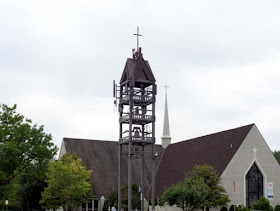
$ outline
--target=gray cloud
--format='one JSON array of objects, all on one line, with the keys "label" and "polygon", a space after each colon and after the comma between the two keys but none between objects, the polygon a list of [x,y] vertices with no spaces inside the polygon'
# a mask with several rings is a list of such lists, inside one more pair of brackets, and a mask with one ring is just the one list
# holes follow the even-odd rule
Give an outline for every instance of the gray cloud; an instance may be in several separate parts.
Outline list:
[{"label": "gray cloud", "polygon": [[59,147],[64,136],[72,137],[117,140],[118,127],[117,112],[113,110],[112,87],[112,79],[119,81],[127,57],[131,57],[131,48],[136,48],[136,39],[133,35],[138,25],[143,36],[140,40],[145,59],[149,60],[158,84],[156,136],[159,143],[162,130],[164,92],[163,85],[167,82],[170,87],[168,92],[171,134],[175,142],[255,122],[271,148],[279,149],[278,139],[280,123],[278,119],[280,102],[279,98],[280,62],[280,46],[278,21],[280,17],[278,10],[280,3],[276,1],[236,1],[232,2],[216,1],[145,1],[141,3],[121,0],[117,1],[50,1],[46,2],[30,1],[4,1],[0,3],[0,67],[1,77],[0,81],[1,103],[17,104],[20,112],[40,124],[44,124],[47,131],[53,134],[54,141]]}]

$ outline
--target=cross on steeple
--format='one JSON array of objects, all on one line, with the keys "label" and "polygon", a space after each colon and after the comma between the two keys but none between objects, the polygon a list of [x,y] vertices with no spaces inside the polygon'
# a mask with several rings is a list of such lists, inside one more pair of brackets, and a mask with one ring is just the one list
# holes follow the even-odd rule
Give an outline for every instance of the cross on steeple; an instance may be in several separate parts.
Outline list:
[{"label": "cross on steeple", "polygon": [[137,52],[139,49],[139,36],[143,36],[140,34],[139,33],[139,28],[137,25],[137,33],[133,35],[136,35],[137,37]]},{"label": "cross on steeple", "polygon": [[167,95],[167,90],[169,87],[169,85],[168,87],[166,83],[164,87],[165,89],[165,95]]}]

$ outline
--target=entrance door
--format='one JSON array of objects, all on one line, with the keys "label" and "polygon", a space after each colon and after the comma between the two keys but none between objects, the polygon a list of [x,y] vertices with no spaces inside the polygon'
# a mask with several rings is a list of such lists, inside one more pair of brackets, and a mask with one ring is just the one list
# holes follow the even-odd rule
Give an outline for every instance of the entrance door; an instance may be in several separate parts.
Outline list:
[{"label": "entrance door", "polygon": [[254,163],[249,171],[246,176],[246,203],[247,207],[251,208],[253,204],[257,203],[258,199],[263,196],[263,177],[256,164],[257,163]]}]

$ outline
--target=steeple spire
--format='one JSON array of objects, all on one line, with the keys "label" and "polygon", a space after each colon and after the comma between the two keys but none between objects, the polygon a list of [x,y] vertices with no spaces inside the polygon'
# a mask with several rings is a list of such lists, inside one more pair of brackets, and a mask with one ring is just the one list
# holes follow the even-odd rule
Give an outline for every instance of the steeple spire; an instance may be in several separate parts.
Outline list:
[{"label": "steeple spire", "polygon": [[162,147],[165,148],[170,144],[171,144],[171,139],[169,127],[169,121],[168,112],[167,95],[167,87],[168,89],[167,83],[164,87],[166,88],[165,98],[165,102],[164,119],[163,130],[162,143]]}]

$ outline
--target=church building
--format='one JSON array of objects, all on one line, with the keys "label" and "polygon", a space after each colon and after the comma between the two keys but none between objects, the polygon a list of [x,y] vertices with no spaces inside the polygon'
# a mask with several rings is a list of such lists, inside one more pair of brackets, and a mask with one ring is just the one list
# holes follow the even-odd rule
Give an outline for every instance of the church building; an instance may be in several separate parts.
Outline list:
[{"label": "church building", "polygon": [[[280,203],[280,167],[273,154],[255,124],[252,124],[216,133],[168,145],[165,149],[160,145],[156,145],[156,150],[159,154],[157,161],[156,182],[156,195],[159,199],[165,189],[184,179],[186,172],[191,171],[196,164],[201,165],[205,163],[212,165],[221,176],[223,186],[226,190],[231,201],[228,205],[241,205],[251,207],[260,197],[264,196],[270,200],[270,204],[274,207]],[[72,153],[75,152],[80,156],[87,167],[93,170],[92,178],[93,184],[93,199],[92,204],[86,205],[83,210],[88,210],[101,211],[106,197],[112,192],[117,189],[118,155],[118,142],[114,141],[107,141],[80,139],[64,138],[62,143],[59,158],[66,152]],[[140,183],[140,175],[138,174],[140,167],[140,162],[136,157],[133,163],[133,183]],[[146,171],[145,178],[145,190],[147,190],[151,182],[151,172]],[[147,169],[150,169],[150,162],[146,162]],[[147,153],[145,160],[150,160]],[[124,158],[124,164],[128,163]],[[160,209],[157,205],[156,210]],[[123,181],[127,181],[125,177]]]},{"label": "church building", "polygon": [[[157,156],[155,160],[156,171],[155,176],[155,194],[158,199],[164,193],[164,189],[169,187],[184,179],[186,173],[192,170],[195,165],[209,164],[214,167],[220,176],[223,187],[225,188],[231,201],[228,205],[240,205],[251,207],[259,198],[263,196],[269,199],[272,206],[280,205],[280,167],[273,155],[262,135],[255,124],[252,124],[199,137],[175,143],[171,143],[171,138],[169,128],[169,123],[167,101],[167,95],[166,93],[165,104],[163,133],[162,140],[162,144],[153,146],[147,145],[157,152]],[[93,170],[92,176],[93,186],[92,184],[93,193],[92,200],[89,204],[80,206],[77,210],[98,211],[103,210],[104,201],[113,191],[117,190],[118,186],[119,145],[121,141],[125,141],[124,137],[114,141],[92,140],[85,139],[63,138],[62,144],[60,150],[59,159],[65,153],[76,153],[81,157],[87,168]],[[143,153],[144,158],[140,160],[136,150],[133,155],[132,165],[132,183],[141,184],[140,172],[143,159],[145,168],[144,181],[144,187],[146,199],[151,196],[149,188],[151,184],[152,172],[151,154],[147,153]],[[135,75],[141,79],[141,77],[154,78],[149,63],[141,57],[139,64],[133,58],[127,60],[122,79],[132,77],[131,71],[135,71]],[[122,185],[127,183],[128,159],[128,155],[122,155],[123,162],[121,172]],[[156,205],[156,210],[181,210],[178,208],[170,207],[161,208]],[[138,138],[139,144],[143,140]],[[141,68],[138,73],[137,68]],[[146,141],[150,140],[148,136]],[[128,147],[128,144],[122,147]]]}]

